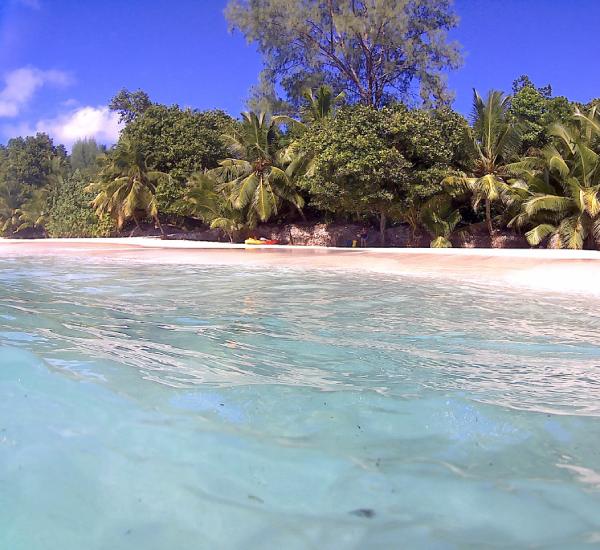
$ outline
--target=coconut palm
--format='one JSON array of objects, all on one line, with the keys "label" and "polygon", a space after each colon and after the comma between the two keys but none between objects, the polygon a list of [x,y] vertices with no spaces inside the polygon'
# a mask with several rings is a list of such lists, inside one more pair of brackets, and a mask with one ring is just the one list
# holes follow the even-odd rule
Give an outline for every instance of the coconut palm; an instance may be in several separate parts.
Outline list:
[{"label": "coconut palm", "polygon": [[600,156],[596,151],[600,134],[600,122],[596,106],[587,113],[576,111],[571,125],[554,124],[549,131],[554,140],[542,150],[540,158],[527,158],[517,165],[523,175],[527,185],[520,193],[521,201],[521,211],[510,224],[518,227],[528,226],[532,228],[525,234],[530,245],[538,245],[549,237],[551,245],[560,248],[582,249],[587,240],[600,242]]},{"label": "coconut palm", "polygon": [[244,209],[235,209],[229,198],[224,191],[224,186],[218,183],[206,173],[197,173],[192,175],[187,183],[188,187],[181,204],[183,210],[186,214],[197,218],[208,224],[214,229],[220,229],[227,234],[231,242],[241,230],[253,228],[256,224],[256,217]]},{"label": "coconut palm", "polygon": [[33,190],[30,198],[24,202],[16,212],[19,224],[15,231],[18,232],[28,228],[43,228],[46,223],[49,209],[48,196],[49,198],[49,190],[45,188]]},{"label": "coconut palm", "polygon": [[210,224],[211,229],[221,229],[229,238],[230,242],[234,242],[234,240],[240,232],[256,227],[256,222],[252,220],[248,220],[241,211],[231,208],[224,210],[221,215],[213,219]]},{"label": "coconut palm", "polygon": [[22,201],[18,186],[11,185],[7,183],[3,183],[0,187],[0,232],[5,233],[12,233],[16,231],[20,224],[19,219],[19,207]]},{"label": "coconut palm", "polygon": [[290,124],[289,117],[270,117],[264,113],[247,112],[242,114],[243,119],[237,130],[225,137],[229,143],[233,156],[220,162],[219,167],[210,171],[209,175],[222,185],[233,207],[238,210],[245,210],[251,216],[255,216],[261,221],[266,221],[279,212],[282,202],[289,202],[301,211],[304,201],[296,190],[291,178],[284,168],[284,162],[278,144],[280,135],[277,127],[281,124]]},{"label": "coconut palm", "polygon": [[312,122],[322,120],[330,116],[334,113],[335,107],[340,104],[345,100],[345,95],[343,91],[334,97],[332,89],[328,86],[322,85],[314,93],[312,89],[308,88],[303,91],[302,95],[306,102],[302,109],[306,119]]},{"label": "coconut palm", "polygon": [[193,216],[201,220],[206,223],[210,223],[214,218],[218,217],[221,211],[221,206],[225,199],[224,194],[218,191],[218,185],[215,180],[205,173],[194,173],[189,179],[187,183],[187,188],[180,205],[183,212],[187,215]]},{"label": "coconut palm", "polygon": [[485,217],[489,235],[493,236],[493,226],[491,212],[491,206],[493,202],[501,199],[511,192],[509,179],[511,175],[508,165],[511,160],[517,153],[521,140],[521,134],[518,128],[510,122],[508,115],[511,98],[498,91],[490,91],[485,102],[474,89],[472,141],[475,159],[473,169],[470,174],[462,174],[445,178],[443,183],[450,188],[456,188],[468,190],[472,195],[475,209],[483,200],[485,207]]},{"label": "coconut palm", "polygon": [[116,220],[119,230],[127,220],[133,219],[139,229],[140,215],[151,217],[164,236],[164,232],[159,220],[156,196],[156,187],[161,180],[171,178],[168,174],[155,170],[150,170],[147,165],[146,159],[139,145],[130,140],[123,139],[104,161],[104,166],[100,173],[99,181],[89,185],[86,190],[97,194],[91,204],[99,217],[107,214]]},{"label": "coconut palm", "polygon": [[[332,89],[328,86],[323,85],[314,92],[309,88],[305,89],[302,94],[306,102],[301,109],[304,118],[312,124],[317,123],[333,116],[336,106],[344,101],[346,95],[342,92],[334,97]],[[289,178],[294,181],[301,176],[310,174],[314,167],[313,158],[307,151],[303,150],[299,139],[294,139],[289,145],[281,150],[280,159],[286,166],[286,172]],[[308,130],[309,125],[292,119],[286,118],[285,122],[297,129],[299,135]]]},{"label": "coconut palm", "polygon": [[461,219],[460,210],[452,208],[452,199],[444,194],[433,196],[422,207],[420,211],[420,222],[432,237],[430,248],[450,248],[452,245],[449,238]]}]

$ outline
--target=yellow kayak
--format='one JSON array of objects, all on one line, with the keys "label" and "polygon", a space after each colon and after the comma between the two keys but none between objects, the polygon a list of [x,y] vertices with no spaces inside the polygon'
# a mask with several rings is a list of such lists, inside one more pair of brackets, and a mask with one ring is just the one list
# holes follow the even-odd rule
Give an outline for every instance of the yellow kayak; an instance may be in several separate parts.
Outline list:
[{"label": "yellow kayak", "polygon": [[243,242],[247,245],[268,245],[279,244],[279,241],[275,240],[261,240],[252,238],[248,238]]}]

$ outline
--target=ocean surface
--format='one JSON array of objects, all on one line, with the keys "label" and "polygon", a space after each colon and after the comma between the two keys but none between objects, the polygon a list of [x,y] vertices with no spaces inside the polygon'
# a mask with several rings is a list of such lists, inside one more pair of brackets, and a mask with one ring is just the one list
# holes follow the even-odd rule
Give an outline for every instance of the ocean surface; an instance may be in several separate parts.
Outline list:
[{"label": "ocean surface", "polygon": [[0,260],[0,550],[208,549],[593,548],[600,545],[600,302],[580,296],[545,295],[527,290],[453,283],[436,279],[285,269],[181,266],[50,258]]}]

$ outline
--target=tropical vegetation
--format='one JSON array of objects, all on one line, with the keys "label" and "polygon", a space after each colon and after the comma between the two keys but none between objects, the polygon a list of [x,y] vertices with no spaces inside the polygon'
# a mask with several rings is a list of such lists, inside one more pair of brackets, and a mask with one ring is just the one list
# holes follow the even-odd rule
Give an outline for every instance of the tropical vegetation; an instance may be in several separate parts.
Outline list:
[{"label": "tropical vegetation", "polygon": [[372,226],[382,246],[396,230],[408,235],[403,244],[427,243],[435,247],[459,246],[466,234],[476,235],[489,246],[507,234],[526,247],[600,248],[600,110],[597,99],[584,105],[553,94],[551,86],[536,86],[526,74],[516,79],[511,90],[474,91],[470,120],[452,109],[443,74],[461,64],[460,48],[447,37],[458,21],[447,0],[352,2],[345,0],[290,2],[283,0],[230,0],[226,14],[232,30],[242,33],[263,54],[264,70],[248,101],[249,110],[236,118],[220,110],[199,110],[155,103],[145,91],[121,89],[109,103],[123,124],[118,142],[110,147],[85,138],[67,149],[43,133],[12,139],[0,147],[0,232],[6,236],[105,236],[152,230],[165,236],[178,229],[211,228],[216,236],[236,241],[259,229],[260,224],[356,224]]}]

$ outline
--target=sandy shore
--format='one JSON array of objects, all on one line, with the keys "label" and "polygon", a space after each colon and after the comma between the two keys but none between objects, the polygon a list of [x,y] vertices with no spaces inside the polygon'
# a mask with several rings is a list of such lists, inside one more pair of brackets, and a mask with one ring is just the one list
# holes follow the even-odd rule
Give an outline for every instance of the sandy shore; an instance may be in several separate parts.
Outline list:
[{"label": "sandy shore", "polygon": [[36,240],[0,239],[0,257],[31,256],[59,256],[172,264],[277,266],[304,269],[360,270],[366,272],[447,278],[456,281],[468,281],[526,287],[530,289],[551,292],[573,292],[600,295],[600,252],[588,251],[507,249],[361,249],[279,246],[252,247],[241,245],[192,241],[163,241],[159,239],[142,237],[114,239],[54,239]]}]

